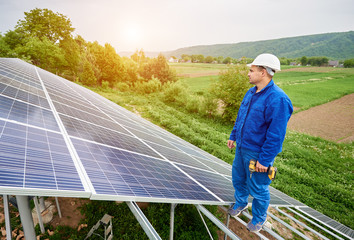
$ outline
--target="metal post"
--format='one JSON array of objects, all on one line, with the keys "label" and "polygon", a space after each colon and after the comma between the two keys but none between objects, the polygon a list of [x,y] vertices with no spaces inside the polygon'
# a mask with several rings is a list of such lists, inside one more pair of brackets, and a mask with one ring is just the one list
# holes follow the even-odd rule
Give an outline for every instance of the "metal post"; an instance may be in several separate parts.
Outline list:
[{"label": "metal post", "polygon": [[174,236],[174,218],[175,208],[177,204],[173,203],[171,203],[170,218],[170,238],[168,239],[173,240]]},{"label": "metal post", "polygon": [[160,240],[161,238],[151,224],[138,206],[135,202],[129,201],[130,202],[126,202],[126,203],[134,215],[145,232],[149,238],[150,239],[158,239]]},{"label": "metal post", "polygon": [[198,209],[204,213],[205,215],[206,216],[217,226],[228,235],[231,239],[236,240],[242,240],[238,236],[229,229],[218,219],[204,207],[201,205],[198,204],[194,206],[198,207],[196,208]]},{"label": "metal post", "polygon": [[36,240],[36,236],[35,234],[33,220],[30,207],[28,196],[23,196],[17,195],[16,198],[20,215],[21,222],[23,227],[24,233],[26,240]]},{"label": "metal post", "polygon": [[[226,227],[229,228],[229,224],[230,216],[228,213],[227,216]],[[227,235],[225,232],[224,240],[227,240]]]},{"label": "metal post", "polygon": [[42,219],[40,207],[38,202],[38,198],[35,196],[33,199],[35,206],[37,214],[38,221],[40,226],[41,233],[45,233],[45,231]]},{"label": "metal post", "polygon": [[39,197],[40,209],[42,213],[46,208],[45,205],[44,197]]},{"label": "metal post", "polygon": [[5,220],[6,234],[6,238],[7,240],[11,240],[11,236],[12,232],[11,228],[10,215],[9,206],[8,195],[3,195],[4,208]]},{"label": "metal post", "polygon": [[59,202],[57,197],[55,197],[57,210],[60,218],[62,218],[62,216],[60,208]]}]

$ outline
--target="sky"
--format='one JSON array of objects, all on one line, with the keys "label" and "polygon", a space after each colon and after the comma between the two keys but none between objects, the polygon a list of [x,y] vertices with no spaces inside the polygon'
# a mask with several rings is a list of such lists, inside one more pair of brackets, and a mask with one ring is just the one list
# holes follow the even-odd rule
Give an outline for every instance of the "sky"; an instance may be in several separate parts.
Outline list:
[{"label": "sky", "polygon": [[80,35],[87,41],[97,41],[102,45],[109,42],[118,52],[142,50],[146,52],[157,52],[170,51],[190,46],[245,42],[283,38],[324,33],[354,31],[354,0],[229,0],[59,0],[0,0],[0,31],[3,35],[9,30],[14,30],[18,20],[24,19],[24,13],[36,8],[46,8],[65,15],[71,20],[72,25],[75,29],[74,35]]}]

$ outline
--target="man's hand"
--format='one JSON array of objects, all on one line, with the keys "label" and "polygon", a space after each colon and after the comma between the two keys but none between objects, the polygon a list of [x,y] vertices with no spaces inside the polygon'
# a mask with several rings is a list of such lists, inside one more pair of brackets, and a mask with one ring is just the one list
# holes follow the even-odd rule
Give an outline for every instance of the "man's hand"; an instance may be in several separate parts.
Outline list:
[{"label": "man's hand", "polygon": [[227,145],[229,149],[235,148],[235,143],[234,145],[235,141],[229,140],[228,139]]},{"label": "man's hand", "polygon": [[257,161],[256,166],[256,170],[255,168],[256,172],[267,172],[267,169],[269,169],[258,162],[260,161]]}]

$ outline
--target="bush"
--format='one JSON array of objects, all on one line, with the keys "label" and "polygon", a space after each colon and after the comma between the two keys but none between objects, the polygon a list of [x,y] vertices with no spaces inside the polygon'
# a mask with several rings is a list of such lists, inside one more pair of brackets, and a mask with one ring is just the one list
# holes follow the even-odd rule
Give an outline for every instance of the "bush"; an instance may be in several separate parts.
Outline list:
[{"label": "bush", "polygon": [[129,90],[129,85],[127,83],[121,82],[116,83],[114,85],[114,89],[115,89],[121,92],[125,92]]},{"label": "bush", "polygon": [[168,82],[168,83],[164,85],[163,94],[163,101],[167,103],[177,102],[178,99],[185,99],[186,97],[186,86],[184,85],[180,82]]},{"label": "bush", "polygon": [[237,113],[243,98],[248,89],[252,86],[249,82],[247,74],[249,70],[246,65],[237,65],[235,66],[231,66],[220,74],[219,81],[215,82],[212,86],[210,92],[214,95],[221,100],[224,105],[224,110],[221,116],[228,122],[234,122],[236,118]]},{"label": "bush", "polygon": [[162,84],[161,84],[160,80],[154,77],[152,77],[152,79],[146,82],[144,81],[137,84],[135,86],[136,91],[140,93],[147,94],[160,91],[161,87]]}]

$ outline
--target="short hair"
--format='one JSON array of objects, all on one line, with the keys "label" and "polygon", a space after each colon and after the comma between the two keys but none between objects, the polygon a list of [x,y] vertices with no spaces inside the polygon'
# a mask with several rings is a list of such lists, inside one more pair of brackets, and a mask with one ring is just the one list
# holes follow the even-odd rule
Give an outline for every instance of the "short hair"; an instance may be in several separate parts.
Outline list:
[{"label": "short hair", "polygon": [[266,70],[269,75],[273,77],[275,72],[274,70],[268,67],[262,66],[257,66],[260,71],[264,69]]}]

